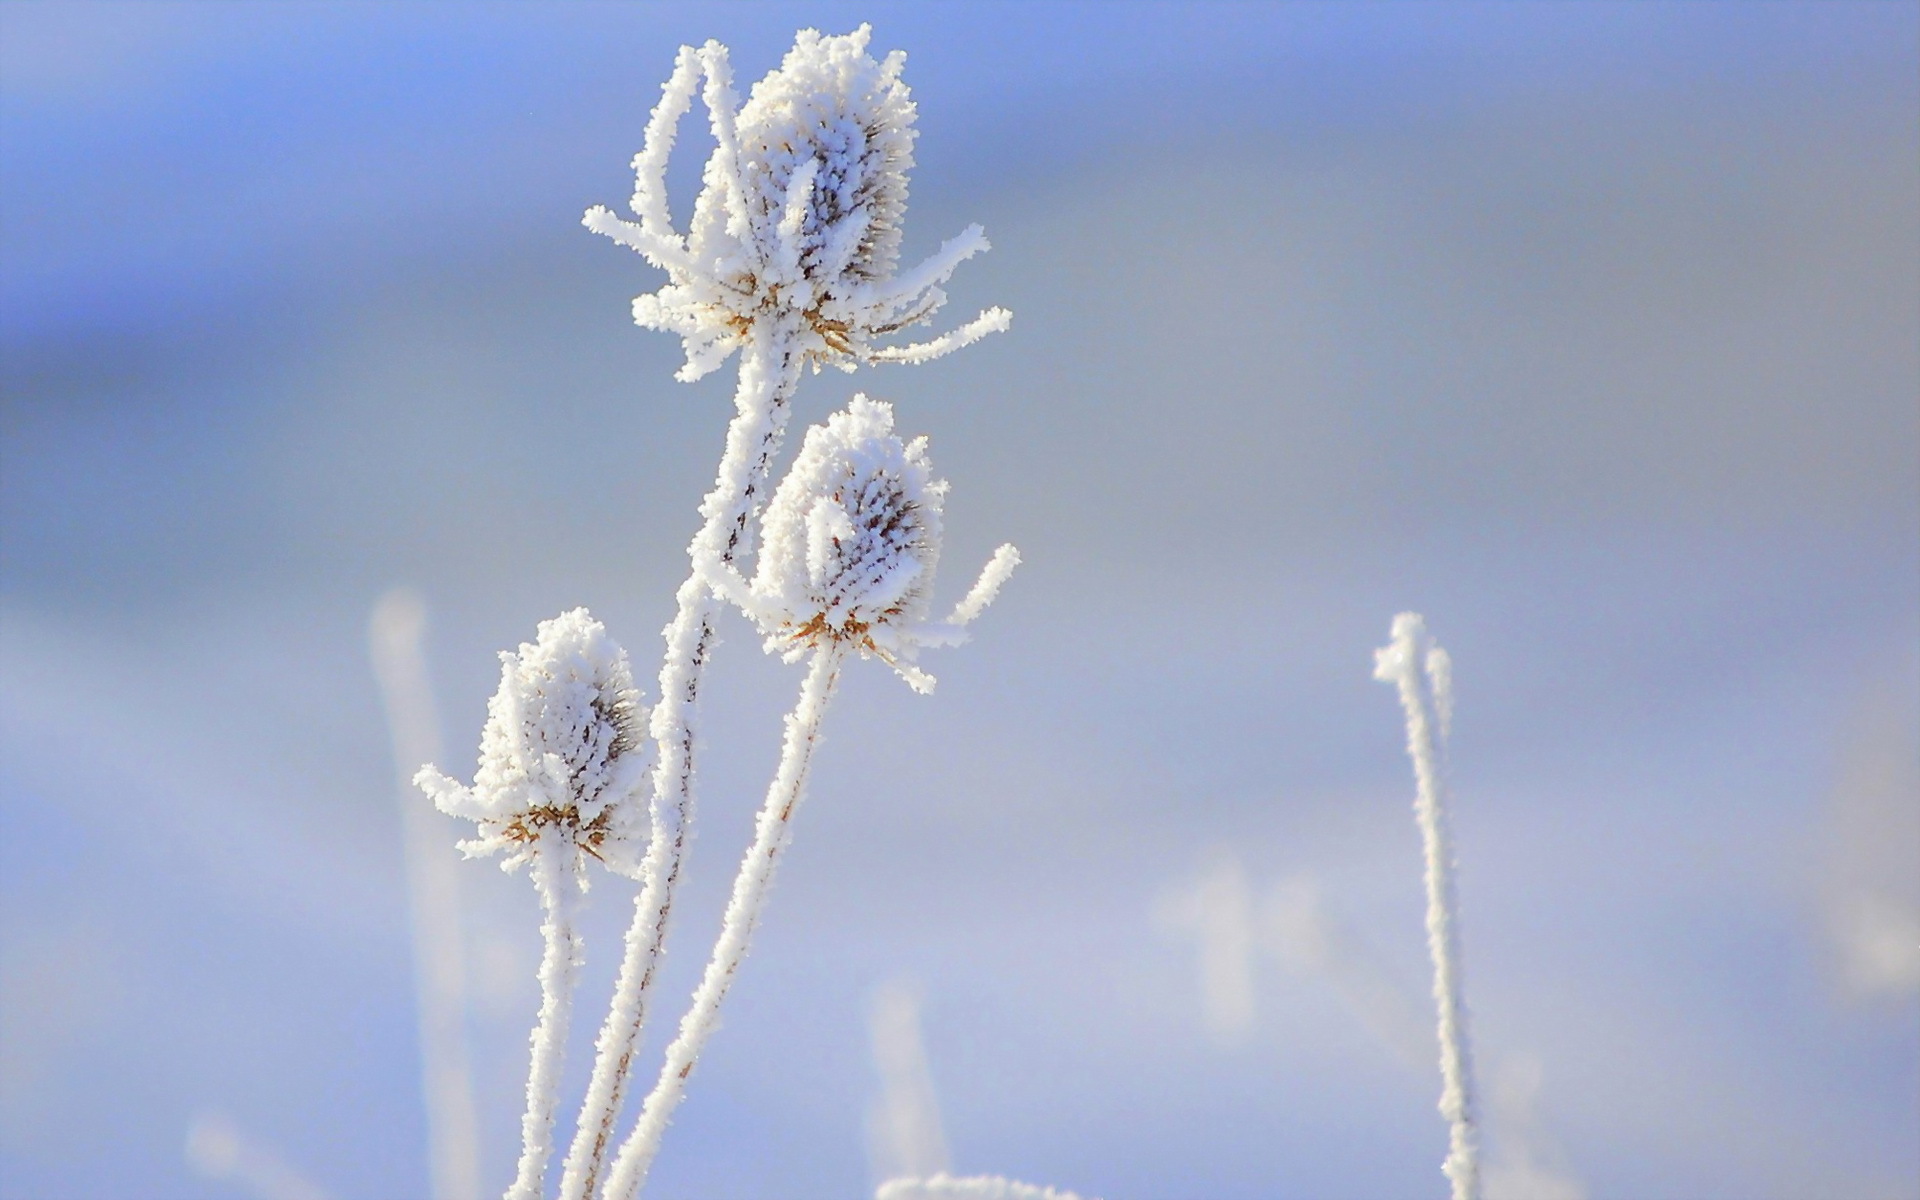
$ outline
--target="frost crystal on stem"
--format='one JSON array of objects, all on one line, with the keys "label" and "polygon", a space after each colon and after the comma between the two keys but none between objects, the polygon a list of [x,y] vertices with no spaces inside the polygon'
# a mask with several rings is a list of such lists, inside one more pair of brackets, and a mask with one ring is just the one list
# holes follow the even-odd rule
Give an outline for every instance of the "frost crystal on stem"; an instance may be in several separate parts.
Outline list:
[{"label": "frost crystal on stem", "polygon": [[623,875],[637,874],[641,817],[637,799],[649,770],[641,731],[645,713],[624,653],[585,610],[577,609],[540,624],[536,642],[502,654],[502,681],[490,704],[474,784],[468,788],[428,765],[414,780],[447,813],[477,821],[478,836],[460,844],[469,857],[505,851],[503,869],[528,863],[545,910],[541,1011],[532,1038],[522,1154],[507,1200],[538,1200],[551,1150],[559,1079],[570,1020],[572,991],[582,951],[572,918],[586,883],[586,858],[596,858]]},{"label": "frost crystal on stem", "polygon": [[816,651],[793,711],[787,716],[781,759],[756,823],[755,837],[736,876],[720,933],[691,1004],[667,1050],[658,1080],[644,1103],[638,1123],[616,1156],[606,1187],[606,1200],[631,1200],[643,1186],[674,1110],[682,1098],[695,1062],[717,1024],[718,1011],[732,985],[747,952],[779,860],[791,842],[794,817],[805,798],[813,757],[819,744],[826,711],[837,685],[844,652],[830,645]]},{"label": "frost crystal on stem", "polygon": [[988,605],[1020,559],[1011,545],[1001,546],[968,596],[943,622],[928,619],[932,587],[940,550],[946,481],[934,479],[924,436],[905,443],[893,433],[892,406],[857,394],[848,408],[809,430],[794,464],[776,490],[764,516],[757,572],[750,584],[718,568],[720,586],[755,619],[767,637],[767,648],[793,662],[813,648],[833,644],[887,661],[915,690],[930,691],[934,680],[912,665],[921,646],[955,644],[965,639],[965,626]]},{"label": "frost crystal on stem", "polygon": [[1480,1200],[1475,1084],[1461,966],[1453,854],[1443,763],[1444,744],[1453,718],[1450,656],[1431,639],[1419,614],[1402,612],[1392,623],[1392,643],[1376,652],[1375,678],[1397,686],[1407,721],[1408,748],[1416,776],[1416,815],[1423,836],[1427,901],[1426,926],[1433,965],[1443,1087],[1439,1109],[1450,1125],[1450,1147],[1443,1169],[1451,1184],[1453,1200]]},{"label": "frost crystal on stem", "polygon": [[[911,271],[897,272],[913,147],[915,109],[901,75],[906,56],[899,50],[876,62],[866,51],[872,30],[866,25],[843,37],[802,30],[780,67],[755,84],[745,105],[737,107],[727,49],[715,42],[682,50],[647,130],[645,147],[635,158],[634,224],[599,206],[586,213],[584,225],[639,252],[669,275],[668,285],[633,302],[636,323],[682,336],[687,357],[680,379],[699,379],[752,337],[756,322],[773,321],[815,365],[926,361],[1007,327],[1011,314],[994,307],[948,335],[912,346],[879,346],[877,340],[927,321],[946,301],[942,285],[963,260],[989,247],[980,226],[971,226]],[[666,207],[663,174],[677,126],[702,78],[715,142],[687,234],[674,231]]]}]

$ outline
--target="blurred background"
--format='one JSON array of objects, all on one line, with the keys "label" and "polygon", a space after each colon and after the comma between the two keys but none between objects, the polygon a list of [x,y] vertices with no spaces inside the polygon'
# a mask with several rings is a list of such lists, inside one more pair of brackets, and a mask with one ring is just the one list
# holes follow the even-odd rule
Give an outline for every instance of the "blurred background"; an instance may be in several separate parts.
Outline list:
[{"label": "blurred background", "polygon": [[[903,1154],[1119,1200],[1442,1196],[1418,839],[1397,701],[1369,672],[1396,611],[1419,609],[1457,664],[1454,770],[1467,981],[1486,1092],[1495,1199],[1920,1197],[1920,8],[1912,4],[146,4],[9,1],[0,13],[0,1194],[6,1197],[426,1197],[428,1159],[401,804],[367,628],[381,596],[413,589],[441,766],[468,773],[502,650],[566,607],[590,605],[650,678],[730,407],[731,370],[681,385],[676,340],[629,324],[629,298],[662,282],[640,258],[578,227],[588,204],[624,205],[645,119],[681,42],[726,41],[744,90],[809,25],[904,49],[921,114],[908,257],[979,220],[995,247],[960,270],[944,323],[1005,303],[1014,329],[946,361],[808,379],[796,418],[816,422],[859,389],[890,400],[951,482],[944,592],[956,596],[996,543],[1015,541],[1027,562],[967,647],[927,656],[941,689],[920,698],[877,663],[852,670],[759,942],[658,1164],[649,1196],[858,1197]],[[711,679],[703,812],[659,1013],[673,1021],[700,969],[798,678],[735,619]],[[453,856],[458,824],[432,815],[456,881],[482,1194],[504,1187],[515,1159],[539,923],[529,882]],[[632,891],[595,888],[569,1098],[578,1096]],[[683,220],[708,143],[696,111],[671,176]]]}]

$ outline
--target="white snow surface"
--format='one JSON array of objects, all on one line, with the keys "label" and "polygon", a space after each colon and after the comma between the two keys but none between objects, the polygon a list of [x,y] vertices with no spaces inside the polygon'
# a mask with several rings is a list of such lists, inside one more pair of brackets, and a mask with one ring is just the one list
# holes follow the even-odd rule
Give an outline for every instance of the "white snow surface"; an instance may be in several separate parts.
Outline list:
[{"label": "white snow surface", "polygon": [[471,857],[506,851],[503,867],[510,869],[526,861],[542,843],[556,841],[574,851],[574,868],[584,882],[584,855],[594,856],[619,873],[634,875],[645,840],[645,816],[641,800],[649,765],[644,732],[647,712],[635,687],[625,652],[583,607],[539,624],[536,641],[501,653],[502,682],[490,702],[473,786],[465,787],[429,764],[414,779],[442,811],[478,822],[478,836],[459,845]]},{"label": "white snow surface", "polygon": [[[989,247],[981,227],[971,225],[922,264],[896,276],[913,154],[915,109],[901,76],[906,56],[897,50],[878,62],[868,54],[869,25],[838,37],[803,29],[780,66],[754,86],[744,106],[738,105],[727,48],[712,40],[699,49],[683,47],[647,129],[644,149],[635,157],[634,224],[597,205],[582,220],[587,227],[630,247],[669,274],[668,285],[633,302],[637,324],[681,335],[687,358],[678,378],[693,381],[718,367],[759,323],[768,322],[808,361],[845,366],[878,361],[925,362],[1008,326],[1010,313],[993,307],[950,334],[913,346],[877,346],[875,340],[928,320],[947,300],[941,286],[963,260]],[[704,76],[703,95],[715,140],[687,235],[672,229],[662,178],[678,126]]]},{"label": "white snow surface", "polygon": [[978,1176],[956,1177],[944,1173],[925,1178],[899,1178],[887,1181],[876,1190],[875,1200],[1081,1200],[1076,1194],[1049,1187],[1029,1184],[997,1176]]}]

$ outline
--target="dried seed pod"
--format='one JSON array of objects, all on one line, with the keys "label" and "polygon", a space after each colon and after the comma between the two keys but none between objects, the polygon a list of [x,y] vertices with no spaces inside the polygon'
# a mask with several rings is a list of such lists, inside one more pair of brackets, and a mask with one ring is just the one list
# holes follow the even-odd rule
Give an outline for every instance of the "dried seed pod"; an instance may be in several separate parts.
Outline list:
[{"label": "dried seed pod", "polygon": [[581,855],[597,858],[619,873],[633,874],[644,846],[646,825],[641,797],[649,766],[644,733],[646,714],[624,651],[606,633],[605,628],[582,607],[540,623],[536,641],[501,653],[502,683],[490,701],[473,786],[464,786],[428,765],[414,779],[442,811],[478,822],[477,836],[460,844],[469,857],[507,851],[502,867],[515,868],[543,846],[561,845]]},{"label": "dried seed pod", "polygon": [[801,451],[764,512],[757,571],[750,584],[716,563],[710,567],[716,586],[752,616],[768,636],[767,648],[794,661],[812,648],[833,644],[887,661],[914,687],[928,691],[934,680],[912,666],[921,647],[964,641],[964,626],[987,605],[1019,560],[1011,545],[1001,547],[965,600],[943,622],[929,619],[932,589],[940,553],[947,482],[934,478],[924,437],[907,442],[894,435],[892,406],[857,394],[848,408],[809,430]]},{"label": "dried seed pod", "polygon": [[[633,302],[636,323],[682,335],[688,359],[679,377],[694,380],[715,368],[762,323],[814,365],[925,361],[1007,327],[1011,314],[994,307],[952,333],[919,345],[884,347],[875,341],[925,321],[946,301],[942,285],[961,261],[989,247],[980,226],[972,226],[905,274],[896,271],[907,202],[915,110],[901,76],[906,56],[897,51],[878,62],[867,53],[870,26],[839,37],[803,30],[780,66],[755,85],[744,107],[736,105],[727,50],[717,43],[683,48],[636,160],[635,224],[597,206],[583,219],[587,227],[631,247],[669,274],[668,285]],[[715,143],[687,235],[672,230],[662,177],[677,125],[702,77]]]}]

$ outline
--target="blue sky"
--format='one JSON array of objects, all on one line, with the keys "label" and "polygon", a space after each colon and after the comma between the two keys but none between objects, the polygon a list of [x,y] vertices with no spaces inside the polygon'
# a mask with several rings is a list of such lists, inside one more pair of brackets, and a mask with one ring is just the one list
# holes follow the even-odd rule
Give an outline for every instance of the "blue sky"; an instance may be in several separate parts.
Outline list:
[{"label": "blue sky", "polygon": [[[1920,1170],[1920,1005],[1908,983],[1861,983],[1858,912],[1920,913],[1908,842],[1920,801],[1920,454],[1920,154],[1914,5],[9,5],[0,9],[0,820],[0,1196],[242,1195],[193,1171],[180,1150],[193,1114],[216,1110],[338,1198],[425,1194],[393,765],[363,642],[373,599],[398,583],[425,595],[448,769],[468,763],[500,650],[561,609],[588,603],[648,673],[724,421],[729,380],[675,384],[673,340],[631,327],[627,301],[658,282],[640,260],[578,228],[580,210],[628,195],[627,163],[678,43],[720,38],[746,80],[773,66],[797,27],[874,23],[876,46],[905,48],[921,121],[908,253],[981,220],[996,248],[959,273],[952,313],[1005,302],[1013,331],[935,365],[808,380],[796,415],[815,422],[859,387],[892,401],[950,480],[948,579],[1010,539],[1028,563],[924,701],[876,667],[851,679],[771,918],[658,1169],[653,1195],[846,1197],[865,1189],[866,999],[884,979],[914,981],[956,1163],[1110,1197],[1437,1195],[1443,1138],[1432,1068],[1396,1058],[1330,976],[1264,950],[1254,968],[1255,1023],[1223,1044],[1203,1026],[1191,946],[1154,923],[1155,904],[1231,858],[1261,898],[1310,878],[1357,951],[1417,1005],[1423,984],[1417,843],[1394,700],[1367,672],[1394,611],[1420,608],[1459,663],[1459,833],[1469,990],[1491,1078],[1538,1064],[1534,1146],[1591,1196],[1912,1196]],[[717,667],[707,809],[666,996],[691,986],[795,680],[738,626]],[[510,1168],[538,934],[526,881],[464,864],[489,1180]],[[597,891],[584,1010],[599,1008],[625,899]],[[690,121],[674,180],[683,213],[701,143]]]}]

